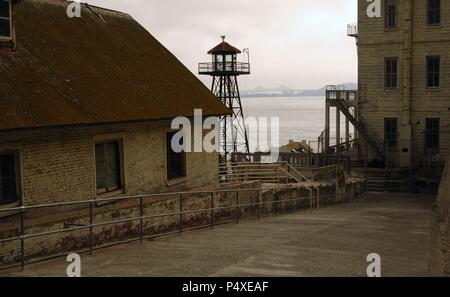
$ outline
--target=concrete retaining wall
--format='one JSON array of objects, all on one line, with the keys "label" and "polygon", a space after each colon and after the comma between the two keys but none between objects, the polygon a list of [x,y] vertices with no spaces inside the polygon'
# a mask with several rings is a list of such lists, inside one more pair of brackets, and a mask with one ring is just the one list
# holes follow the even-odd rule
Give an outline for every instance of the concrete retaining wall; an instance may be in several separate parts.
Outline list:
[{"label": "concrete retaining wall", "polygon": [[433,274],[440,276],[444,275],[446,276],[450,276],[450,225],[449,227],[450,219],[450,156],[449,156],[441,183],[437,199],[434,208],[432,222],[432,232],[430,258],[430,269]]}]

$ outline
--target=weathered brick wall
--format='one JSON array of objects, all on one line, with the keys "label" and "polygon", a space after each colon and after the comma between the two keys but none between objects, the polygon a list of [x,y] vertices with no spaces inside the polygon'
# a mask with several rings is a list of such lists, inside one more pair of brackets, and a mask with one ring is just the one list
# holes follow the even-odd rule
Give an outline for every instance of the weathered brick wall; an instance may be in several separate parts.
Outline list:
[{"label": "weathered brick wall", "polygon": [[96,197],[94,170],[95,170],[95,148],[94,143],[96,138],[109,135],[116,137],[123,137],[125,180],[124,195],[130,195],[160,191],[168,191],[214,185],[218,179],[218,153],[187,153],[187,179],[176,185],[168,185],[166,174],[166,134],[171,124],[167,121],[156,121],[146,123],[113,124],[94,126],[51,128],[5,132],[0,132],[0,149],[12,148],[20,150],[21,168],[22,199],[24,205],[31,205],[92,199]]},{"label": "weathered brick wall", "polygon": [[[445,132],[450,124],[450,103],[448,96],[450,89],[450,41],[449,37],[450,31],[450,1],[441,1],[441,12],[442,24],[438,27],[427,26],[426,19],[426,1],[420,0],[414,0],[413,19],[412,81],[411,112],[411,122],[413,126],[413,158],[419,165],[424,153],[425,118],[441,118],[441,152],[434,157],[439,160],[445,160],[450,139],[450,134]],[[358,45],[359,64],[358,68],[359,76],[359,96],[363,104],[361,113],[377,131],[380,137],[384,138],[384,118],[389,117],[398,118],[399,133],[402,121],[402,84],[403,76],[402,72],[404,61],[402,60],[403,36],[402,28],[405,16],[403,7],[404,1],[399,0],[398,18],[399,22],[398,29],[386,30],[384,20],[384,0],[381,18],[368,18],[366,11],[369,4],[366,0],[358,0],[358,28],[359,32]],[[426,89],[426,59],[427,55],[441,55],[441,87],[437,90]],[[398,57],[399,61],[398,76],[398,88],[394,90],[385,90],[384,85],[384,61],[385,57]],[[400,154],[394,152],[394,159]]]},{"label": "weathered brick wall", "polygon": [[450,276],[450,194],[450,155],[449,155],[439,191],[438,197],[434,206],[432,222],[432,231],[430,257],[430,270],[436,275],[443,275]]}]

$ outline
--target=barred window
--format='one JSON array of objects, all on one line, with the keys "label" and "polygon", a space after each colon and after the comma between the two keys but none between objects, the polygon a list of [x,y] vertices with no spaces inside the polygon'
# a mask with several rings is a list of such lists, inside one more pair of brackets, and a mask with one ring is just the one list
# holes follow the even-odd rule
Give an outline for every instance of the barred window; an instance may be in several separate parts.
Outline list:
[{"label": "barred window", "polygon": [[438,56],[431,56],[427,57],[427,87],[432,88],[436,88],[440,86],[440,57]]},{"label": "barred window", "polygon": [[385,0],[385,27],[388,28],[397,28],[398,20],[398,7],[397,0]]},{"label": "barred window", "polygon": [[441,1],[439,0],[427,0],[427,21],[428,25],[439,25],[441,21]]},{"label": "barred window", "polygon": [[427,119],[426,120],[426,149],[429,150],[437,150],[439,149],[440,141],[440,119],[438,118],[429,118]]},{"label": "barred window", "polygon": [[385,118],[385,143],[386,147],[391,148],[396,148],[398,143],[398,139],[397,141],[398,136],[397,123],[397,118]]},{"label": "barred window", "polygon": [[398,66],[398,59],[396,58],[386,58],[385,61],[385,87],[388,88],[397,88],[397,84]]}]

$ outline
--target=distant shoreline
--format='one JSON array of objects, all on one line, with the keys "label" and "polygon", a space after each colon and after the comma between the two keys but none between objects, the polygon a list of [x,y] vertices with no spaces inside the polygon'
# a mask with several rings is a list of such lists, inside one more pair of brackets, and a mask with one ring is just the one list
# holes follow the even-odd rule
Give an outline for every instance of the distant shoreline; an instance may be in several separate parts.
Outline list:
[{"label": "distant shoreline", "polygon": [[313,97],[324,98],[325,96],[325,94],[321,95],[241,95],[241,98],[309,98]]}]

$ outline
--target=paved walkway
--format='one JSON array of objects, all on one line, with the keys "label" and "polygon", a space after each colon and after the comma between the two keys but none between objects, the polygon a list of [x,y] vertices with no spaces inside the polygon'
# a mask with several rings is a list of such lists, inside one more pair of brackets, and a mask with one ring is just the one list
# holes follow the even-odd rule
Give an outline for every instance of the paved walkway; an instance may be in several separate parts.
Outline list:
[{"label": "paved walkway", "polygon": [[[134,243],[95,251],[93,256],[82,255],[82,276],[365,276],[367,254],[378,253],[382,258],[382,276],[426,276],[429,244],[429,231],[430,211],[433,197],[420,195],[400,194],[369,194],[358,201],[311,212],[302,212],[263,219],[259,221],[251,221],[243,222],[239,225],[228,225],[217,227],[213,230],[206,229],[140,243]],[[2,271],[0,275],[21,276],[64,276],[66,268],[65,258],[27,266],[25,272],[11,271]]]}]

